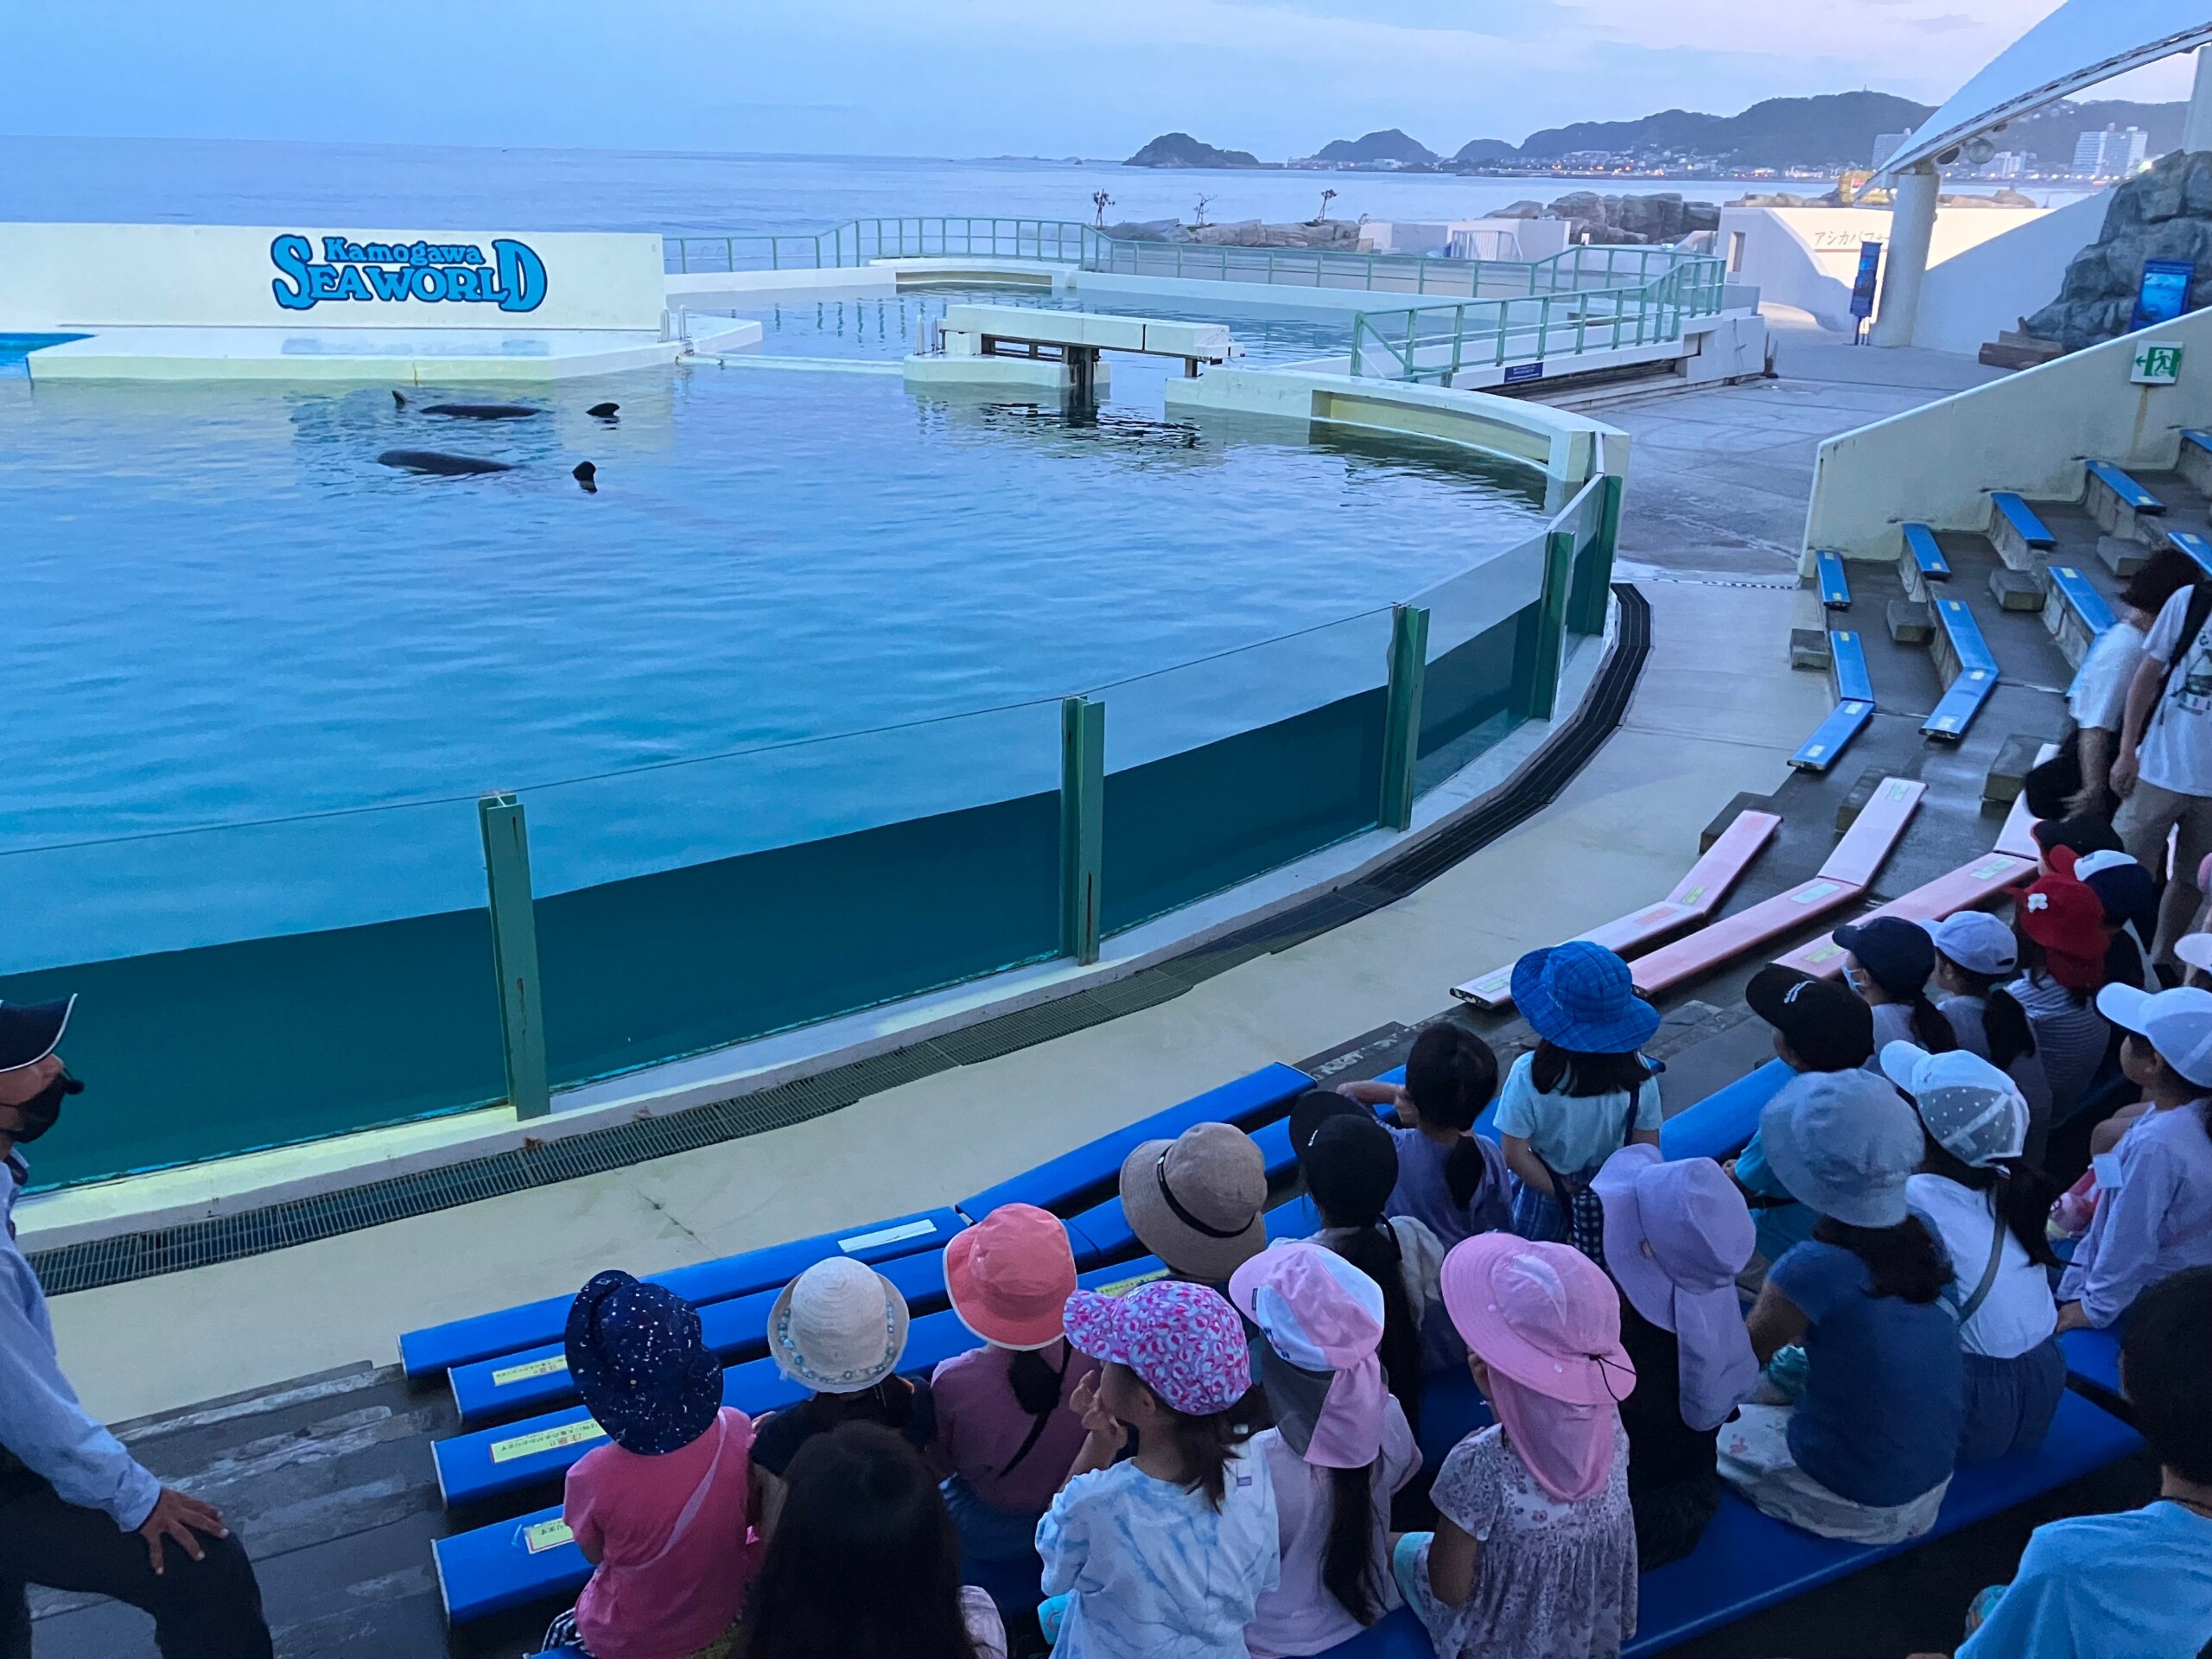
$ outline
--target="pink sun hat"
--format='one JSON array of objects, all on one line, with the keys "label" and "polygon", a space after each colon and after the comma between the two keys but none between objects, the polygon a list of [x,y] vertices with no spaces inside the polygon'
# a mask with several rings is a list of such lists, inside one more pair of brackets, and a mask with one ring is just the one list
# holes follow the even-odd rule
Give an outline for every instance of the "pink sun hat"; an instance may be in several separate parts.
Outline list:
[{"label": "pink sun hat", "polygon": [[1529,1242],[1511,1234],[1493,1232],[1471,1236],[1451,1249],[1442,1267],[1442,1296],[1452,1322],[1471,1351],[1494,1370],[1534,1393],[1572,1405],[1596,1407],[1624,1399],[1634,1387],[1635,1369],[1619,1342],[1619,1295],[1604,1270],[1570,1245]]},{"label": "pink sun hat", "polygon": [[1229,1301],[1208,1286],[1178,1281],[1149,1282],[1116,1299],[1080,1289],[1068,1299],[1064,1317],[1065,1334],[1077,1351],[1108,1363],[1125,1365],[1169,1408],[1185,1415],[1204,1416],[1224,1411],[1242,1399],[1252,1386],[1249,1355],[1243,1324]]},{"label": "pink sun hat", "polygon": [[943,1256],[949,1302],[960,1323],[985,1341],[1009,1350],[1034,1351],[1063,1338],[1063,1309],[1077,1286],[1077,1273],[1065,1224],[1046,1211],[1025,1204],[1008,1204],[991,1211],[979,1223],[952,1236]]}]

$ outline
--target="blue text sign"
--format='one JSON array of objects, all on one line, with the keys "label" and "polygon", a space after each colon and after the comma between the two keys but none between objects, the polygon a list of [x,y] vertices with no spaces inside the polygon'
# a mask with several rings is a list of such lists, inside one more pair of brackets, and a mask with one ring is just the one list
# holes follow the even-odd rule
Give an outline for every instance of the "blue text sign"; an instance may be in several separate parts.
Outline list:
[{"label": "blue text sign", "polygon": [[289,311],[305,311],[326,302],[490,304],[506,313],[531,313],[543,303],[548,289],[547,270],[541,257],[524,242],[508,238],[492,239],[489,256],[475,243],[385,242],[324,234],[317,244],[304,234],[280,234],[270,244],[270,258],[281,275],[270,284],[277,305]]}]

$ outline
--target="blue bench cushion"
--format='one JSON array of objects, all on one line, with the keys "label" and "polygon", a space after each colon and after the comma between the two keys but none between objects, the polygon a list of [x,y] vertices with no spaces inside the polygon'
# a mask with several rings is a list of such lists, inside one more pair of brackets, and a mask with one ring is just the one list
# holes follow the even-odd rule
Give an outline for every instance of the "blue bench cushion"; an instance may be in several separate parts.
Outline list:
[{"label": "blue bench cushion", "polygon": [[2117,1400],[2122,1398],[2120,1368],[2120,1338],[2116,1330],[2082,1329],[2063,1333],[2058,1339],[2071,1377]]},{"label": "blue bench cushion", "polygon": [[1875,699],[1863,638],[1859,630],[1834,628],[1830,632],[1832,673],[1839,701],[1874,702]]},{"label": "blue bench cushion", "polygon": [[562,1522],[562,1510],[556,1504],[502,1522],[433,1540],[432,1551],[448,1623],[459,1625],[530,1603],[573,1592],[590,1578],[591,1567]]},{"label": "blue bench cushion", "polygon": [[1879,1548],[1820,1538],[1766,1516],[1732,1495],[1727,1497],[1691,1555],[1641,1575],[1637,1635],[1624,1652],[1631,1658],[1661,1652],[1719,1627],[2025,1503],[2133,1453],[2143,1443],[2134,1430],[2075,1394],[2064,1396],[2043,1446],[1957,1471],[1928,1539]]},{"label": "blue bench cushion", "polygon": [[1923,575],[1933,578],[1948,578],[1950,569],[1931,528],[1925,524],[1908,523],[1902,526],[1906,552]]},{"label": "blue bench cushion", "polygon": [[2056,544],[2056,537],[2021,496],[2012,492],[1992,492],[1992,505],[2007,521],[2026,545],[2032,548],[2047,548]]},{"label": "blue bench cushion", "polygon": [[2054,588],[2093,635],[2101,633],[2115,625],[2116,618],[2105,597],[2076,566],[2055,564],[2046,567]]},{"label": "blue bench cushion", "polygon": [[2164,513],[2164,505],[2159,499],[2119,467],[2102,461],[2090,461],[2087,468],[2088,474],[2112,491],[2123,505],[2138,512],[2148,514]]},{"label": "blue bench cushion", "polygon": [[[940,1251],[947,1239],[967,1225],[963,1218],[949,1207],[908,1215],[875,1226],[851,1229],[645,1275],[697,1306],[783,1286],[814,1262],[842,1254],[873,1264],[925,1251]],[[563,1333],[572,1294],[404,1333],[400,1340],[404,1368],[410,1376],[429,1375],[461,1364],[558,1343]]]},{"label": "blue bench cushion", "polygon": [[1817,577],[1822,603],[1826,608],[1847,609],[1852,602],[1851,592],[1842,558],[1837,551],[1820,549],[1815,553]]},{"label": "blue bench cushion", "polygon": [[1794,768],[1817,772],[1827,771],[1871,720],[1874,707],[1869,701],[1848,701],[1840,703],[1790,757],[1789,763]]},{"label": "blue bench cushion", "polygon": [[2196,563],[2208,575],[2212,575],[2212,541],[2202,535],[2193,532],[2169,530],[2164,532],[2166,540]]},{"label": "blue bench cushion", "polygon": [[1277,1063],[1103,1136],[1032,1170],[959,1201],[957,1207],[969,1218],[978,1219],[1005,1203],[1027,1203],[1065,1215],[1096,1205],[1113,1192],[1122,1162],[1136,1146],[1148,1140],[1172,1139],[1196,1123],[1221,1121],[1248,1128],[1285,1115],[1297,1096],[1314,1086],[1312,1079],[1294,1068]]},{"label": "blue bench cushion", "polygon": [[1665,1122],[1661,1131],[1661,1152],[1669,1160],[1707,1157],[1722,1160],[1739,1151],[1757,1128],[1761,1111],[1795,1073],[1779,1058],[1768,1061],[1743,1077],[1716,1090]]},{"label": "blue bench cushion", "polygon": [[1993,671],[1978,666],[1962,671],[1920,729],[1929,738],[1953,741],[1960,739],[1995,688],[1998,677]]}]

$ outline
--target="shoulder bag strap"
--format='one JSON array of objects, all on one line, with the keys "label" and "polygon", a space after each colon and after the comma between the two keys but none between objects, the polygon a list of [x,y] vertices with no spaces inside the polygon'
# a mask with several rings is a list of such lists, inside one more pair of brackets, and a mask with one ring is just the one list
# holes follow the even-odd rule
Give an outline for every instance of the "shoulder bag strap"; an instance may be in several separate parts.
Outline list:
[{"label": "shoulder bag strap", "polygon": [[2173,673],[2184,657],[2192,650],[2198,634],[2212,617],[2212,581],[2196,582],[2191,588],[2179,639],[2160,678],[2158,693],[2145,726],[2145,734],[2162,719]]},{"label": "shoulder bag strap", "polygon": [[685,1535],[704,1504],[720,1468],[728,1443],[728,1419],[718,1410],[716,1417],[717,1442],[709,1466],[674,1524],[664,1546],[649,1560],[634,1565],[630,1570],[639,1570],[653,1566],[668,1555]]},{"label": "shoulder bag strap", "polygon": [[1991,1293],[2000,1268],[2004,1243],[2009,1230],[2004,1217],[1996,1212],[1996,1203],[1993,1194],[1992,1207],[1994,1223],[1989,1254],[1978,1286],[1958,1312],[1958,1322],[1962,1328],[1974,1317]]},{"label": "shoulder bag strap", "polygon": [[[1028,1434],[1016,1452],[998,1471],[1002,1479],[1025,1460],[1037,1445],[1055,1412],[1060,1408],[1062,1403],[1057,1391],[1054,1404],[1034,1416]],[[1061,1390],[1065,1390],[1065,1380],[1071,1362],[1073,1350],[1072,1344],[1063,1340],[1064,1352],[1058,1378]]]}]

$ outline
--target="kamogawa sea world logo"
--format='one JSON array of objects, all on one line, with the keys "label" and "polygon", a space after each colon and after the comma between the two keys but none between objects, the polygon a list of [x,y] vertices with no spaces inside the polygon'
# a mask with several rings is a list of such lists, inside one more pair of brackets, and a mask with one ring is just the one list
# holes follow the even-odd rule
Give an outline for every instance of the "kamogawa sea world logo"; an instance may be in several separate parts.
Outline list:
[{"label": "kamogawa sea world logo", "polygon": [[548,280],[543,261],[527,244],[503,238],[492,240],[490,257],[475,244],[361,241],[338,235],[321,236],[321,260],[308,236],[286,233],[273,239],[270,257],[282,276],[270,285],[280,308],[304,311],[326,302],[493,303],[506,313],[525,313],[536,309],[546,296]]}]

